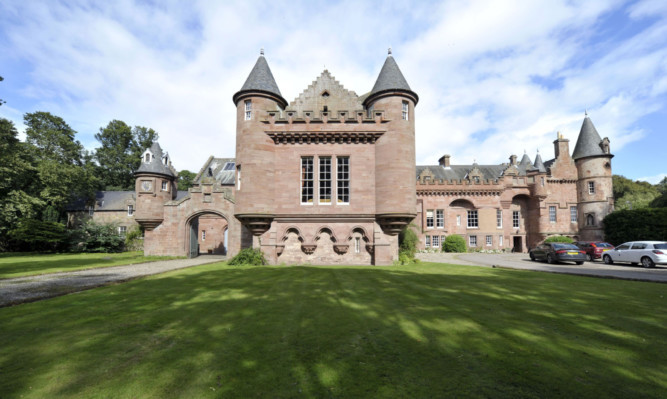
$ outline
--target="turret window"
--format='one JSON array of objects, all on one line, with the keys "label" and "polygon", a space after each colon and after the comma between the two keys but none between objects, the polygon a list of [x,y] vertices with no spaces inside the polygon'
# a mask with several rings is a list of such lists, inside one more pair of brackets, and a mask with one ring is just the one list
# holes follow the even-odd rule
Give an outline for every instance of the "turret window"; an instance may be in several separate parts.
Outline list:
[{"label": "turret window", "polygon": [[168,182],[164,180],[162,182],[162,188],[161,186],[162,191],[168,191]]},{"label": "turret window", "polygon": [[595,182],[593,181],[589,181],[588,184],[588,193],[591,194],[595,194]]},{"label": "turret window", "polygon": [[408,115],[409,105],[407,101],[403,101],[402,104],[402,119],[404,120],[408,120]]},{"label": "turret window", "polygon": [[245,103],[245,120],[251,120],[252,114],[252,104],[251,100],[246,100]]}]

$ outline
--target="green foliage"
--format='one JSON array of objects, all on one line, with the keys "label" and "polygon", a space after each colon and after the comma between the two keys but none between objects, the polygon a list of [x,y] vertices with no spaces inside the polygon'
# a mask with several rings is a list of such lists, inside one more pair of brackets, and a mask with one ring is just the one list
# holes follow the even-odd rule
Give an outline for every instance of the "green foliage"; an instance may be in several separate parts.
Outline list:
[{"label": "green foliage", "polygon": [[117,233],[117,226],[110,224],[100,224],[93,221],[89,221],[79,228],[71,231],[70,236],[71,250],[83,252],[121,252],[124,248],[125,239]]},{"label": "green foliage", "polygon": [[50,205],[48,206],[47,206],[42,214],[42,219],[43,221],[52,222],[58,222],[59,220],[59,213],[56,209],[56,208]]},{"label": "green foliage", "polygon": [[139,126],[132,128],[123,121],[113,120],[106,127],[102,128],[95,136],[101,145],[96,151],[94,156],[99,164],[99,172],[102,177],[102,185],[105,190],[133,190],[135,181],[134,176],[135,171],[140,165],[142,152],[158,139],[158,134],[152,129]]},{"label": "green foliage", "polygon": [[143,250],[143,239],[142,239],[144,232],[142,227],[137,225],[125,234],[125,249],[131,251]]},{"label": "green foliage", "polygon": [[181,190],[185,191],[192,187],[196,174],[187,170],[183,170],[179,172],[178,177],[177,186],[178,184],[178,189]]},{"label": "green foliage", "polygon": [[545,239],[544,242],[547,243],[572,243],[575,241],[571,238],[566,236],[556,235],[555,236],[551,236]]},{"label": "green foliage", "polygon": [[268,264],[261,250],[252,248],[247,248],[242,250],[227,263],[230,265],[236,266],[245,265],[252,265],[256,266]]},{"label": "green foliage", "polygon": [[403,229],[399,234],[399,251],[407,255],[412,259],[417,249],[417,245],[419,241],[418,237],[414,230],[415,227],[412,223]]},{"label": "green foliage", "polygon": [[443,241],[442,247],[443,251],[448,252],[463,253],[467,252],[467,248],[465,240],[462,236],[453,234],[446,237],[444,243]]},{"label": "green foliage", "polygon": [[651,185],[650,183],[642,181],[633,181],[617,174],[613,176],[613,191],[616,210],[633,209],[640,209],[650,207],[653,200],[660,196],[660,191],[657,186]]},{"label": "green foliage", "polygon": [[623,210],[613,212],[606,216],[603,221],[605,233],[605,239],[614,245],[618,245],[628,241],[647,240],[667,241],[667,208],[648,208],[646,209]]},{"label": "green foliage", "polygon": [[13,250],[24,251],[53,251],[63,248],[66,243],[67,239],[65,226],[59,223],[32,219],[25,219],[20,221],[16,227],[9,231],[9,237],[11,241],[11,246]]},{"label": "green foliage", "polygon": [[667,177],[665,177],[656,186],[660,193],[660,196],[656,197],[651,203],[650,206],[654,208],[663,208],[667,207]]}]

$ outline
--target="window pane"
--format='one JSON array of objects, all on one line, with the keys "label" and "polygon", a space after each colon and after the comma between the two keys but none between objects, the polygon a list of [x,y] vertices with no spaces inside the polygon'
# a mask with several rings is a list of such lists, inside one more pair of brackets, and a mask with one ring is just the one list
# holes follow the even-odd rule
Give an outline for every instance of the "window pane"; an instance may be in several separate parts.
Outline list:
[{"label": "window pane", "polygon": [[432,228],[434,225],[434,219],[433,210],[427,210],[426,217],[426,224],[427,228]]},{"label": "window pane", "polygon": [[314,172],[313,167],[313,157],[303,157],[301,160],[302,173],[301,176],[301,203],[313,203]]},{"label": "window pane", "polygon": [[331,179],[332,179],[331,172],[331,157],[320,157],[319,160],[319,203],[331,203],[332,184]]},{"label": "window pane", "polygon": [[337,157],[337,203],[349,203],[350,199],[350,170],[349,157]]},{"label": "window pane", "polygon": [[440,228],[444,227],[444,210],[440,209],[439,209],[437,210],[436,211],[436,227]]},{"label": "window pane", "polygon": [[478,211],[476,210],[471,210],[467,211],[468,215],[468,219],[467,226],[469,228],[473,228],[478,227]]}]

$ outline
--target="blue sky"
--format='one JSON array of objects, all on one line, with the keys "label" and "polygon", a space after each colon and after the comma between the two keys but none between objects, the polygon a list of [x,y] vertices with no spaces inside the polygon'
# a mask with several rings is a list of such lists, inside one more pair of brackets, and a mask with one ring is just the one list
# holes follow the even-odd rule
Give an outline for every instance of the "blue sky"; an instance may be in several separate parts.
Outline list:
[{"label": "blue sky", "polygon": [[240,89],[262,48],[284,97],[290,102],[326,68],[348,89],[362,95],[371,89],[390,47],[411,88],[421,96],[416,112],[418,164],[435,164],[441,155],[450,153],[454,164],[493,164],[506,162],[511,154],[535,156],[538,149],[544,161],[553,157],[553,143],[559,130],[569,140],[572,152],[586,109],[601,136],[610,138],[614,173],[656,183],[666,175],[667,121],[667,0],[629,2],[597,0],[577,1],[421,1],[414,4],[404,1],[243,1],[70,1],[6,0],[0,3],[0,77],[0,97],[8,102],[0,108],[0,116],[13,120],[21,131],[25,112],[47,111],[62,117],[78,132],[77,137],[89,150],[98,146],[93,136],[112,119],[156,129],[176,168],[198,171],[209,155],[224,157],[235,155],[235,109],[231,96]]}]

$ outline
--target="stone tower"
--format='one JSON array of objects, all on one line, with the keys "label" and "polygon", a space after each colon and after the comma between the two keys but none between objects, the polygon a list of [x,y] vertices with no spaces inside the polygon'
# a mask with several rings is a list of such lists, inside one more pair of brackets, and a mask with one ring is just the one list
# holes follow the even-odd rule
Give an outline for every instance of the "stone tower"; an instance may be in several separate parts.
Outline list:
[{"label": "stone tower", "polygon": [[135,214],[135,220],[146,230],[151,231],[163,222],[164,203],[175,198],[177,191],[176,179],[178,175],[171,165],[168,154],[164,154],[159,144],[155,141],[150,148],[146,149],[142,156],[141,164],[135,173],[136,183],[135,182],[136,202],[137,208]]},{"label": "stone tower", "polygon": [[611,161],[613,156],[610,152],[608,138],[601,139],[595,127],[586,113],[572,156],[578,172],[577,188],[578,208],[578,221],[581,240],[603,240],[604,236],[602,221],[605,216],[614,210]]},{"label": "stone tower", "polygon": [[281,111],[287,106],[287,102],[282,96],[269,67],[262,50],[258,59],[241,89],[232,97],[237,108],[236,155],[235,215],[245,227],[245,239],[242,239],[242,247],[250,247],[248,232],[258,237],[269,229],[274,217],[273,200],[275,193],[275,178],[274,174],[275,156],[275,146],[270,137],[265,134],[262,119],[266,118],[269,111]]},{"label": "stone tower", "polygon": [[376,220],[386,234],[395,235],[416,216],[416,206],[415,175],[416,171],[415,150],[415,107],[418,101],[418,95],[412,91],[392,55],[390,48],[387,58],[371,91],[363,103],[371,116],[378,117],[377,112],[384,111],[386,133],[375,144],[375,188]]}]

